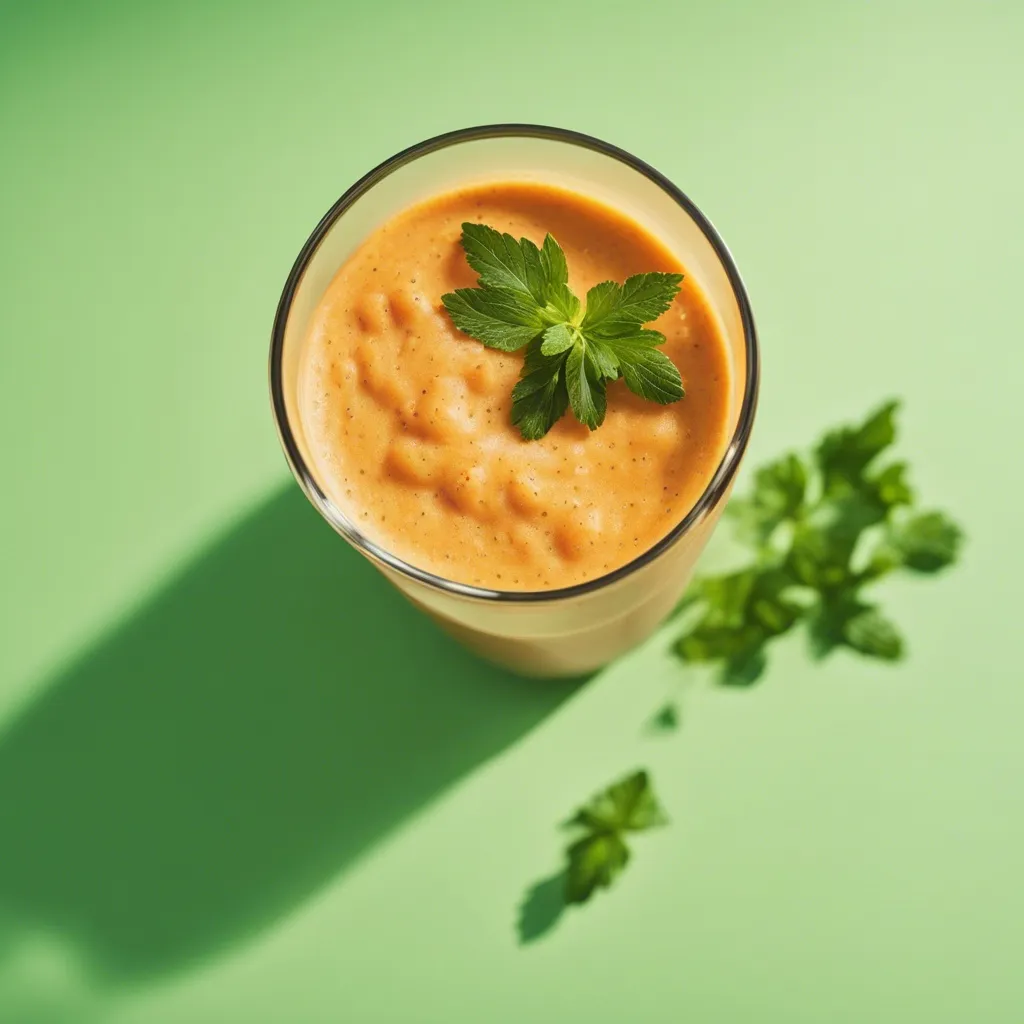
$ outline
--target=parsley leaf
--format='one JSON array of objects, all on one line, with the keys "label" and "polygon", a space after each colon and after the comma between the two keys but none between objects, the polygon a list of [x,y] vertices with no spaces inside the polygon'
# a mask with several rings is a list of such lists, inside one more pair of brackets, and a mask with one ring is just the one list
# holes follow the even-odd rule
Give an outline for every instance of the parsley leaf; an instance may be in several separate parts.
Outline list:
[{"label": "parsley leaf", "polygon": [[870,606],[861,601],[855,588],[851,587],[846,589],[823,594],[810,615],[808,624],[811,654],[818,659],[822,659],[846,643],[847,627],[856,617],[869,610]]},{"label": "parsley leaf", "polygon": [[603,379],[595,373],[590,360],[586,359],[584,345],[575,344],[569,352],[566,361],[566,381],[571,405],[577,420],[594,430],[604,422],[606,408],[606,397]]},{"label": "parsley leaf", "polygon": [[528,441],[543,437],[571,405],[575,418],[593,430],[603,423],[607,409],[606,382],[622,378],[629,389],[644,398],[664,405],[681,399],[684,393],[680,372],[658,347],[667,339],[660,333],[642,327],[668,310],[679,290],[682,274],[657,272],[630,276],[622,286],[608,280],[588,291],[586,312],[568,285],[568,269],[564,251],[549,233],[539,249],[531,240],[501,233],[484,224],[463,223],[462,242],[468,263],[479,274],[478,288],[459,289],[441,298],[455,327],[491,348],[509,352],[526,348],[525,364],[512,394],[512,421]]},{"label": "parsley leaf", "polygon": [[886,448],[894,442],[896,434],[895,415],[899,402],[892,399],[870,415],[863,424],[856,427],[843,427],[826,434],[816,448],[816,460],[822,476],[823,492],[828,495],[857,488],[868,465]]},{"label": "parsley leaf", "polygon": [[628,332],[639,325],[656,319],[668,309],[679,290],[683,275],[676,273],[647,273],[629,277],[621,287],[612,281],[604,282],[589,290],[587,298],[587,312],[581,325],[586,333],[606,337]]},{"label": "parsley leaf", "polygon": [[545,237],[540,253],[541,271],[549,285],[549,289],[554,291],[568,285],[568,269],[564,252],[550,233]]},{"label": "parsley leaf", "polygon": [[568,869],[565,878],[565,899],[567,903],[585,903],[598,887],[609,887],[628,862],[629,849],[617,832],[605,833],[592,833],[571,844],[567,849]]},{"label": "parsley leaf", "polygon": [[895,566],[900,565],[920,573],[934,573],[946,567],[956,560],[962,540],[962,533],[959,527],[940,512],[930,512],[912,518],[892,528],[884,544],[894,556]]},{"label": "parsley leaf", "polygon": [[734,499],[727,507],[729,514],[738,521],[742,533],[757,545],[766,543],[777,527],[785,521],[799,519],[803,511],[808,479],[807,469],[803,461],[792,453],[759,469],[755,475],[753,492],[749,499]]},{"label": "parsley leaf", "polygon": [[527,345],[543,331],[545,325],[536,308],[529,305],[520,293],[504,288],[485,289],[460,289],[443,297],[444,305],[456,327],[489,347],[505,351],[515,351]]},{"label": "parsley leaf", "polygon": [[540,349],[541,353],[546,356],[551,356],[566,352],[576,344],[578,337],[578,331],[565,323],[559,323],[548,328],[544,333]]},{"label": "parsley leaf", "polygon": [[729,685],[751,685],[767,667],[763,649],[768,641],[789,631],[805,614],[805,607],[793,598],[794,580],[771,565],[702,580],[698,597],[704,607],[703,616],[693,629],[677,641],[675,650],[682,660],[689,662],[724,661],[722,681]]},{"label": "parsley leaf", "polygon": [[612,356],[619,369],[628,388],[641,397],[662,404],[669,404],[683,398],[684,390],[679,371],[667,356],[654,346],[662,344],[665,339],[659,332],[643,330],[614,337],[602,337],[591,343],[593,347]]},{"label": "parsley leaf", "polygon": [[668,823],[658,803],[646,772],[641,770],[613,784],[577,811],[569,823],[599,830],[616,830],[639,831]]},{"label": "parsley leaf", "polygon": [[651,731],[663,733],[673,731],[679,727],[679,712],[675,703],[667,702],[650,718],[649,727]]},{"label": "parsley leaf", "polygon": [[741,658],[760,646],[767,640],[768,634],[760,627],[753,623],[745,623],[736,628],[703,624],[679,640],[676,647],[677,651],[684,661],[693,662],[702,662]]},{"label": "parsley leaf", "polygon": [[[507,289],[531,298],[537,306],[546,304],[548,277],[542,266],[541,253],[534,244],[525,238],[518,241],[508,233],[502,234],[486,225],[467,222],[462,225],[462,243],[468,264],[479,274],[480,286],[492,289]],[[567,274],[561,282],[567,281]],[[548,268],[550,273],[550,258]]]},{"label": "parsley leaf", "polygon": [[757,579],[757,570],[750,569],[740,572],[705,578],[699,581],[696,587],[698,599],[703,601],[706,607],[703,623],[707,626],[720,626],[735,628],[742,626],[745,618],[747,605]]},{"label": "parsley leaf", "polygon": [[914,498],[914,494],[906,478],[908,466],[903,462],[898,462],[890,465],[875,476],[864,481],[863,492],[886,511],[901,505],[912,505]]},{"label": "parsley leaf", "polygon": [[630,852],[624,839],[624,833],[643,831],[666,824],[667,820],[656,798],[647,771],[640,770],[613,784],[578,810],[567,824],[571,828],[582,828],[586,833],[573,841],[567,848],[568,865],[565,880],[565,899],[567,903],[585,903],[598,887],[608,888],[628,862]]},{"label": "parsley leaf", "polygon": [[834,590],[846,584],[852,573],[850,562],[857,538],[841,521],[830,528],[803,524],[796,528],[784,567],[797,582],[820,591]]},{"label": "parsley leaf", "polygon": [[845,622],[843,637],[848,646],[861,653],[885,660],[898,660],[903,655],[903,641],[894,625],[874,607],[868,607]]},{"label": "parsley leaf", "polygon": [[564,413],[569,405],[569,398],[564,371],[565,353],[545,355],[539,346],[529,348],[517,383],[512,392],[512,423],[518,427],[524,439],[533,440],[544,436]]}]

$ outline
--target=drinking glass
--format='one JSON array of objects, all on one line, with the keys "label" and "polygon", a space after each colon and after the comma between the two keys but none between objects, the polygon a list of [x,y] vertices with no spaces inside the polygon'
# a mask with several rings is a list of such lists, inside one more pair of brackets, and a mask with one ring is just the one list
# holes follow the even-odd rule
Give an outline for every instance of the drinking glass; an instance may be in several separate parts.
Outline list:
[{"label": "drinking glass", "polygon": [[[433,138],[398,153],[361,178],[334,204],[305,243],[286,281],[273,328],[270,357],[270,384],[273,409],[284,453],[301,488],[328,523],[411,600],[461,642],[485,657],[526,675],[576,675],[596,669],[650,635],[678,601],[728,497],[754,422],[759,382],[759,355],[754,322],[746,292],[730,253],[712,225],[685,194],[651,166],[613,145],[575,132],[543,126],[510,124],[463,129]],[[621,568],[579,585],[538,592],[499,591],[449,580],[404,561],[365,535],[351,517],[331,500],[316,471],[300,412],[298,388],[301,362],[310,319],[339,268],[371,232],[408,206],[436,195],[482,182],[534,181],[559,185],[601,200],[638,221],[676,254],[690,278],[700,285],[722,332],[732,366],[727,442],[715,473],[697,502],[660,541]]]}]

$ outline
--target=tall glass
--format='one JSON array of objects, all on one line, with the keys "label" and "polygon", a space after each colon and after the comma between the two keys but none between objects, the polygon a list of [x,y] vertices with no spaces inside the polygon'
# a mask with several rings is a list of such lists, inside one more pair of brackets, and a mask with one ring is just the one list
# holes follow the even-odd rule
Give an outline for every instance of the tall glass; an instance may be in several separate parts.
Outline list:
[{"label": "tall glass", "polygon": [[[726,246],[706,218],[684,194],[657,171],[619,148],[574,132],[534,125],[493,125],[457,131],[425,141],[390,158],[353,185],[328,212],[303,247],[286,282],[273,328],[270,358],[271,398],[280,438],[295,479],[322,516],[415,604],[469,648],[520,673],[534,675],[575,675],[595,669],[647,637],[678,601],[725,503],[752,428],[758,393],[759,357],[754,323],[744,286]],[[636,220],[666,244],[704,291],[724,337],[733,368],[727,443],[716,471],[700,499],[661,541],[626,565],[589,582],[551,591],[502,592],[447,580],[404,561],[371,540],[328,496],[315,471],[300,413],[298,394],[299,371],[310,318],[339,268],[371,231],[410,205],[443,192],[478,183],[516,180],[555,183],[604,201]]]}]

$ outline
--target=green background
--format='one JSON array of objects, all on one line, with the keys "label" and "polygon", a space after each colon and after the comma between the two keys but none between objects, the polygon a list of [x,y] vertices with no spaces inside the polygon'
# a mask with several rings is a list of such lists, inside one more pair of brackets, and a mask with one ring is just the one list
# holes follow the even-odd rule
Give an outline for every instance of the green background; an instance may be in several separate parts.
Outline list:
[{"label": "green background", "polygon": [[[0,1022],[45,1022],[672,1022],[1013,1024],[1024,1019],[1024,702],[1020,642],[1020,281],[1024,12],[1020,4],[461,3],[197,3],[0,5],[0,435],[3,447],[0,543]],[[950,510],[970,535],[963,564],[937,580],[886,583],[883,603],[908,637],[910,660],[896,669],[841,653],[813,666],[798,636],[779,644],[766,678],[750,692],[725,691],[669,658],[664,635],[582,685],[521,683],[466,656],[408,608],[321,522],[289,480],[271,424],[264,377],[268,332],[284,276],[313,224],[350,182],[398,149],[443,130],[505,119],[558,124],[607,138],[650,161],[690,193],[726,237],[748,282],[764,347],[764,387],[749,467],[895,394],[905,397],[902,445],[925,503]],[[638,765],[650,766],[673,826],[637,840],[634,861],[616,888],[522,945],[516,911],[528,889],[559,869],[561,820],[587,795]],[[680,730],[654,736],[645,723],[668,697],[682,705]]]}]

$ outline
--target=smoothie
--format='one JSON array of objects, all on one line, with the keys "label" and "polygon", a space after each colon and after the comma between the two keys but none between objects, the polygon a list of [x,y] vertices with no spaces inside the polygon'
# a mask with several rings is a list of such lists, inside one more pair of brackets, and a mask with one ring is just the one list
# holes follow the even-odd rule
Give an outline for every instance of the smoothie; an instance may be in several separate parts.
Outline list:
[{"label": "smoothie", "polygon": [[[632,561],[666,535],[690,510],[707,486],[723,456],[729,424],[732,369],[723,335],[705,297],[676,257],[645,229],[608,205],[558,187],[526,182],[498,182],[448,193],[407,209],[374,231],[338,271],[310,323],[299,379],[299,408],[318,476],[328,496],[369,539],[412,565],[453,581],[501,591],[547,591],[596,579]],[[621,380],[608,385],[606,420],[595,432],[566,415],[541,440],[525,441],[510,420],[511,396],[524,356],[489,349],[456,329],[441,303],[441,295],[476,283],[460,243],[461,225],[476,221],[540,244],[549,231],[565,251],[571,288],[580,296],[596,283],[654,271],[684,273],[682,288],[670,309],[651,325],[666,336],[664,351],[680,370],[686,397],[664,407],[632,395]]]}]

